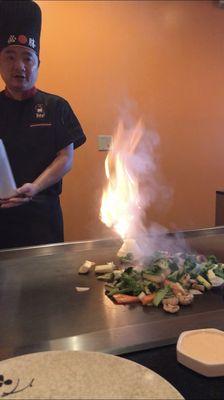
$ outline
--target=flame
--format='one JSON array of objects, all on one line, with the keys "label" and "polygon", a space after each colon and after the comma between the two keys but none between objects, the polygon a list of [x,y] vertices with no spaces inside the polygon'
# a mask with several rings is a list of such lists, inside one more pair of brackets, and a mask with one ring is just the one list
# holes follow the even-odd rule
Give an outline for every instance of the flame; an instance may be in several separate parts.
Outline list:
[{"label": "flame", "polygon": [[143,133],[141,121],[139,121],[133,129],[126,130],[122,122],[119,123],[117,131],[114,136],[113,145],[112,149],[108,154],[105,161],[105,170],[108,183],[106,188],[103,192],[100,213],[100,218],[104,224],[112,228],[124,239],[130,237],[134,224],[140,213],[141,209],[140,197],[138,180],[131,161],[136,150]]}]

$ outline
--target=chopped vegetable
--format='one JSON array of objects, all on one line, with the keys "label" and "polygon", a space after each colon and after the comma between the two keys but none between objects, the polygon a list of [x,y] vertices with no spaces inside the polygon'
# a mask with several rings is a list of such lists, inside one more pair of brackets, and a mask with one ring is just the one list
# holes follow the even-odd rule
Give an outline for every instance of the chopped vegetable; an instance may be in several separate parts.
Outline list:
[{"label": "chopped vegetable", "polygon": [[90,261],[86,260],[79,269],[78,273],[81,274],[85,274],[89,273],[90,270],[93,265],[95,265],[95,263]]},{"label": "chopped vegetable", "polygon": [[140,301],[138,297],[137,296],[133,296],[121,294],[114,294],[113,297],[119,305],[120,304],[127,304],[136,303]]},{"label": "chopped vegetable", "polygon": [[207,257],[207,261],[212,264],[217,264],[217,262],[218,262],[216,257],[217,256],[211,255]]},{"label": "chopped vegetable", "polygon": [[76,291],[79,292],[85,292],[90,290],[90,288],[88,287],[76,287]]},{"label": "chopped vegetable", "polygon": [[194,295],[202,295],[203,294],[200,290],[194,289],[190,289],[189,292]]},{"label": "chopped vegetable", "polygon": [[193,283],[192,285],[192,289],[199,290],[197,291],[204,292],[205,290],[205,286],[201,284],[199,284]]},{"label": "chopped vegetable", "polygon": [[163,306],[164,304],[168,305],[169,304],[173,306],[177,305],[179,301],[177,297],[173,296],[171,297],[165,298],[162,300]]},{"label": "chopped vegetable", "polygon": [[174,294],[176,294],[180,293],[185,294],[186,291],[185,290],[179,282],[177,282],[175,283],[168,280],[167,281],[166,279],[165,284],[170,286]]},{"label": "chopped vegetable", "polygon": [[101,275],[97,276],[97,279],[103,281],[107,282],[111,282],[113,280],[114,274],[112,273],[108,273]]},{"label": "chopped vegetable", "polygon": [[102,274],[109,273],[113,272],[114,266],[115,265],[111,262],[109,263],[108,263],[104,265],[99,265],[95,266],[95,273],[98,274]]},{"label": "chopped vegetable", "polygon": [[207,274],[208,278],[211,283],[213,287],[218,287],[223,285],[224,283],[224,279],[220,277],[215,275],[215,273],[211,270],[209,270]]},{"label": "chopped vegetable", "polygon": [[143,278],[152,282],[159,283],[164,281],[166,277],[162,270],[159,266],[154,266],[154,268],[145,270],[142,275],[143,275]]},{"label": "chopped vegetable", "polygon": [[178,294],[177,295],[179,302],[182,305],[188,305],[192,303],[193,302],[193,298],[194,298],[193,294],[188,292],[189,293],[184,294],[184,295],[180,293]]},{"label": "chopped vegetable", "polygon": [[171,313],[175,313],[178,312],[180,308],[179,305],[165,304],[163,306],[164,311]]},{"label": "chopped vegetable", "polygon": [[126,256],[124,256],[120,257],[120,261],[123,263],[131,263],[134,259],[134,257],[132,253],[127,253]]},{"label": "chopped vegetable", "polygon": [[224,278],[224,264],[217,264],[213,269],[213,270],[215,273],[215,275],[221,277],[223,280]]},{"label": "chopped vegetable", "polygon": [[212,285],[203,277],[200,275],[198,275],[197,278],[198,281],[208,289],[211,289]]},{"label": "chopped vegetable", "polygon": [[144,305],[146,305],[152,303],[155,297],[155,294],[154,293],[150,293],[152,294],[144,295],[144,297],[140,298],[141,303]]},{"label": "chopped vegetable", "polygon": [[109,291],[107,293],[108,296],[111,297],[115,294],[129,294],[131,292],[130,289],[126,288],[118,290],[120,289],[118,288],[114,288]]},{"label": "chopped vegetable", "polygon": [[169,286],[164,287],[166,288],[160,290],[156,293],[154,298],[153,300],[153,304],[157,307],[164,298],[165,297],[169,290]]},{"label": "chopped vegetable", "polygon": [[224,263],[219,263],[214,255],[206,257],[200,254],[171,253],[166,251],[155,253],[145,261],[144,265],[140,266],[135,264],[133,255],[129,253],[124,257],[120,258],[120,266],[115,267],[114,263],[108,263],[104,265],[99,265],[95,267],[98,280],[106,281],[105,289],[106,295],[113,299],[119,304],[125,304],[140,303],[143,305],[152,305],[158,307],[162,306],[165,311],[171,313],[175,313],[179,311],[181,305],[187,306],[193,302],[194,296],[202,294],[211,288],[224,285]]}]

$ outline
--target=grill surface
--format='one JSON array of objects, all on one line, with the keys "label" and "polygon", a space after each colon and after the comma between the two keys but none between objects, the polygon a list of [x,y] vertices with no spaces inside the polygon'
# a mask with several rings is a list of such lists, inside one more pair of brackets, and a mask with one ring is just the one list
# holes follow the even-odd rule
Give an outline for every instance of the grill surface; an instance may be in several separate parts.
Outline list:
[{"label": "grill surface", "polygon": [[[116,354],[121,354],[175,343],[180,333],[185,330],[207,327],[213,327],[224,330],[224,308],[223,293],[219,290],[210,292],[200,296],[196,296],[192,305],[181,309],[178,315],[165,314],[162,310],[151,307],[143,307],[139,305],[127,306],[117,306],[104,295],[104,284],[96,279],[93,272],[86,276],[77,275],[78,268],[86,260],[90,260],[100,264],[116,260],[116,254],[121,244],[119,240],[109,239],[89,242],[79,242],[6,251],[0,251],[0,313],[1,317],[0,330],[1,343],[0,354],[0,359],[8,358],[17,355],[37,351],[64,349],[101,351]],[[220,261],[224,261],[224,227],[183,233],[187,243],[192,249],[205,254],[215,254]],[[89,286],[90,290],[84,293],[79,293],[75,290],[75,286]]]}]

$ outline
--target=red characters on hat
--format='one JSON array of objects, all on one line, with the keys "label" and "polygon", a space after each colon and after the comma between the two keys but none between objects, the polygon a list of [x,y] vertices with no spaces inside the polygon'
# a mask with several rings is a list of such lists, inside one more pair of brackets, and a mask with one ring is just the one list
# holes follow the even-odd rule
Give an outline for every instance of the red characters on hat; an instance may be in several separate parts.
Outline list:
[{"label": "red characters on hat", "polygon": [[28,40],[26,36],[24,35],[19,35],[18,38],[18,42],[22,44],[23,45],[25,45],[26,44]]}]

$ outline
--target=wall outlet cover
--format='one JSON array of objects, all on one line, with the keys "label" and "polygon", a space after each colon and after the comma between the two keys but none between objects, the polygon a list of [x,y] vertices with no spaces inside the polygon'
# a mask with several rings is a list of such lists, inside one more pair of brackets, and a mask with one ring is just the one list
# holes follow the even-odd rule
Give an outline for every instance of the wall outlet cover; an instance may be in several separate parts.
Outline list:
[{"label": "wall outlet cover", "polygon": [[113,136],[111,135],[98,135],[98,150],[101,151],[108,151],[112,149],[113,141]]}]

